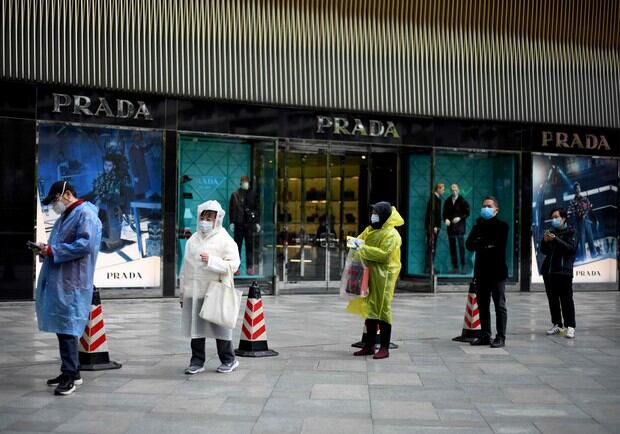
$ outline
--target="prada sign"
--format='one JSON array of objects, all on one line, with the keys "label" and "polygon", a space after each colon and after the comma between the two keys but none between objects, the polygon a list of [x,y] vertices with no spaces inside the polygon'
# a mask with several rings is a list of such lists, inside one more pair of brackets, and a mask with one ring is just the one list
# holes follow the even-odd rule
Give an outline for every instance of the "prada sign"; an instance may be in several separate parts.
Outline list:
[{"label": "prada sign", "polygon": [[58,93],[53,93],[53,113],[71,113],[75,115],[82,115],[96,117],[116,118],[123,119],[146,120],[152,121],[153,119],[149,110],[144,101],[137,101],[135,103],[125,99],[117,99],[113,101],[109,101],[103,97],[99,97],[95,99],[81,95],[73,95]]},{"label": "prada sign", "polygon": [[388,121],[370,120],[366,123],[357,118],[351,119],[340,117],[318,116],[316,118],[317,126],[315,133],[322,134],[330,133],[334,135],[356,136],[385,137],[399,138],[400,135],[395,125],[392,121]]},{"label": "prada sign", "polygon": [[552,131],[542,131],[541,144],[542,148],[546,148],[557,149],[555,148],[578,150],[601,151],[611,151],[611,149],[607,137],[603,134],[586,134],[574,132]]}]

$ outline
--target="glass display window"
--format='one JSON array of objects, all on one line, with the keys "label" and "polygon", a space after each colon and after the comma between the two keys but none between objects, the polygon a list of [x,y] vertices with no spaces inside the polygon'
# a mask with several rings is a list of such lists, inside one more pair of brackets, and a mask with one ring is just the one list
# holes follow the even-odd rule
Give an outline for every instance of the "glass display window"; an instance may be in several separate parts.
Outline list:
[{"label": "glass display window", "polygon": [[[37,226],[37,241],[45,242],[58,216],[50,208],[41,204],[51,185],[58,180],[64,180],[74,186],[79,197],[92,203],[97,207],[102,226],[102,239],[94,277],[94,285],[99,288],[145,288],[160,287],[163,230],[162,211],[162,170],[163,136],[162,131],[89,126],[61,123],[40,122],[38,127]],[[41,266],[37,261],[37,273]]]},{"label": "glass display window", "polygon": [[196,231],[197,219],[196,212],[198,205],[208,200],[217,200],[226,212],[223,224],[239,247],[241,262],[236,278],[259,279],[269,283],[273,276],[274,266],[273,259],[275,243],[274,211],[275,193],[275,170],[276,166],[274,142],[189,135],[180,135],[179,142],[178,220],[177,224],[178,244],[177,251],[178,267],[180,271],[186,240]]},{"label": "glass display window", "polygon": [[409,186],[408,217],[407,275],[427,276],[432,273],[440,278],[469,278],[473,276],[474,255],[466,249],[465,244],[467,237],[478,218],[483,199],[488,196],[496,197],[499,203],[499,219],[509,224],[509,231],[506,257],[509,277],[514,279],[517,259],[515,240],[516,200],[518,190],[515,184],[517,158],[512,154],[477,152],[462,152],[436,151],[432,154],[410,154],[408,158]]},{"label": "glass display window", "polygon": [[533,200],[532,205],[532,283],[538,284],[542,283],[541,268],[544,256],[540,250],[544,232],[550,228],[550,213],[557,208],[565,209],[568,216],[568,224],[576,231],[577,247],[573,271],[573,282],[581,284],[600,284],[595,287],[601,289],[600,283],[617,283],[618,197],[618,160],[581,156],[566,156],[533,154],[532,183]]}]

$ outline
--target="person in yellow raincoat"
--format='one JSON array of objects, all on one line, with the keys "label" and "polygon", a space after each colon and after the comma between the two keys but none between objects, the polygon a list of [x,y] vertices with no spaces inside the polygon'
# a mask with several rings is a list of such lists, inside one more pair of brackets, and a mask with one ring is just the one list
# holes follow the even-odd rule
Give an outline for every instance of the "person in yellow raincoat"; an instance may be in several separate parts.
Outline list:
[{"label": "person in yellow raincoat", "polygon": [[[352,248],[356,250],[369,268],[369,292],[367,297],[358,297],[351,300],[347,307],[347,311],[359,314],[366,319],[367,339],[362,349],[353,354],[357,356],[374,355],[373,359],[381,359],[389,357],[389,345],[391,336],[392,310],[391,306],[396,283],[401,267],[401,236],[395,228],[404,224],[404,220],[395,208],[388,202],[383,201],[372,205],[371,224],[355,239],[351,240]],[[375,334],[371,332],[376,330],[378,325],[380,332],[380,350],[374,354]]]}]

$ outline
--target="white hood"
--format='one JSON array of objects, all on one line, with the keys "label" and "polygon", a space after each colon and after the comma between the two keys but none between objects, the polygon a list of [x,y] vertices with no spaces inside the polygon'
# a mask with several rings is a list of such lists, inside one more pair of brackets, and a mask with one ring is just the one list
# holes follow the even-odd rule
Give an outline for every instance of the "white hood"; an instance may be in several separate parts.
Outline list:
[{"label": "white hood", "polygon": [[214,200],[209,200],[199,205],[197,209],[197,223],[196,232],[202,234],[199,229],[200,215],[205,211],[213,211],[217,212],[217,216],[214,225],[214,229],[208,235],[216,233],[222,228],[225,214],[224,210],[221,206],[218,201]]}]

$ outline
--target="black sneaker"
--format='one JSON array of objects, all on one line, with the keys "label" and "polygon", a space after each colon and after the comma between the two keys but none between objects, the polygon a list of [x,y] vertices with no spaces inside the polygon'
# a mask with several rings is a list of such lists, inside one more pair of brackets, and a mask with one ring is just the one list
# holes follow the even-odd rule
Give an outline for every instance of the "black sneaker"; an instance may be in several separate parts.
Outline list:
[{"label": "black sneaker", "polygon": [[483,336],[485,337],[481,337],[477,338],[470,342],[470,345],[475,346],[488,346],[491,342],[489,337]]},{"label": "black sneaker", "polygon": [[[61,374],[55,378],[47,380],[47,386],[53,387],[59,385],[61,381],[62,376],[66,374]],[[73,377],[74,384],[77,386],[84,384],[80,374],[80,372]]]},{"label": "black sneaker", "polygon": [[56,388],[54,392],[55,395],[70,395],[76,390],[76,386],[73,379],[71,375],[66,374],[62,374],[59,385]]},{"label": "black sneaker", "polygon": [[501,348],[505,346],[505,342],[503,338],[499,337],[496,337],[490,345],[491,348]]}]

